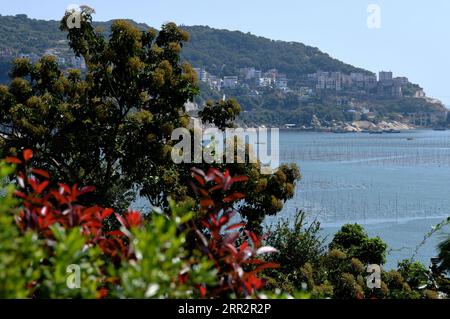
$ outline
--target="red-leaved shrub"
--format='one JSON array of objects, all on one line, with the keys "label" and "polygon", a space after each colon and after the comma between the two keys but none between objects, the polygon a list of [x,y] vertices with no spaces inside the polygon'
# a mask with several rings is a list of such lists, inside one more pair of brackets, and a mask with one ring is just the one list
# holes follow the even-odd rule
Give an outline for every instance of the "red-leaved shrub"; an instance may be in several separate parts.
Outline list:
[{"label": "red-leaved shrub", "polygon": [[193,177],[197,183],[192,183],[193,188],[200,200],[200,212],[203,216],[200,220],[200,225],[204,228],[196,230],[200,250],[206,254],[214,262],[219,276],[218,285],[211,289],[209,296],[223,296],[233,292],[237,297],[253,296],[259,289],[263,288],[264,280],[258,277],[259,272],[267,268],[277,268],[277,264],[265,262],[257,256],[264,254],[277,252],[273,247],[261,247],[261,239],[253,232],[244,230],[245,223],[241,222],[231,223],[232,219],[237,215],[237,211],[232,207],[240,200],[244,198],[244,194],[232,191],[233,183],[246,181],[247,177],[243,176],[231,177],[227,170],[223,175],[220,171],[211,168],[206,175],[202,170],[193,169]]},{"label": "red-leaved shrub", "polygon": [[[132,258],[132,252],[127,244],[127,233],[131,227],[136,227],[142,224],[143,219],[139,212],[132,211],[126,212],[120,215],[110,208],[103,208],[98,206],[86,207],[78,204],[79,197],[87,193],[95,191],[95,187],[89,186],[80,188],[76,185],[70,186],[60,183],[56,189],[50,187],[50,176],[46,171],[28,166],[33,154],[32,150],[25,150],[20,158],[14,157],[7,157],[5,161],[15,164],[17,168],[17,178],[18,186],[15,195],[22,200],[22,207],[16,219],[19,228],[23,231],[30,229],[36,231],[42,238],[53,238],[52,231],[49,227],[57,223],[65,228],[80,227],[87,240],[87,244],[99,246],[106,255],[118,261],[122,258]],[[109,216],[115,216],[120,223],[120,229],[105,232],[104,223]]]},{"label": "red-leaved shrub", "polygon": [[[264,262],[259,256],[266,253],[272,253],[277,251],[270,247],[262,247],[260,238],[254,233],[244,229],[245,223],[239,222],[233,223],[233,218],[238,215],[234,208],[245,195],[232,190],[234,183],[247,181],[247,176],[231,177],[227,171],[223,174],[215,169],[210,169],[206,175],[202,170],[193,169],[192,174],[194,180],[191,184],[199,199],[199,219],[194,223],[190,223],[189,231],[195,234],[198,249],[212,261],[217,271],[217,282],[213,284],[202,284],[195,287],[200,296],[207,298],[230,296],[243,297],[256,296],[257,291],[263,288],[265,281],[258,276],[263,269],[277,267],[276,264]],[[110,260],[117,267],[123,266],[123,262],[137,262],[130,239],[132,238],[131,229],[143,225],[143,217],[139,212],[130,211],[119,214],[112,209],[97,206],[87,207],[80,204],[80,197],[95,190],[93,186],[81,187],[74,185],[70,186],[62,183],[53,184],[48,173],[41,169],[30,167],[33,151],[26,150],[18,157],[7,157],[6,161],[16,165],[17,189],[14,195],[21,199],[20,210],[16,216],[17,227],[23,232],[29,230],[36,232],[40,238],[54,240],[52,225],[58,224],[66,229],[80,227],[88,246],[99,246],[106,259]],[[121,285],[117,278],[109,278],[106,273],[101,281],[105,283],[98,291],[98,298],[107,297],[110,285]],[[174,280],[184,286],[189,280],[189,272],[181,272]],[[106,227],[106,220],[116,218],[119,226],[113,229]]]}]

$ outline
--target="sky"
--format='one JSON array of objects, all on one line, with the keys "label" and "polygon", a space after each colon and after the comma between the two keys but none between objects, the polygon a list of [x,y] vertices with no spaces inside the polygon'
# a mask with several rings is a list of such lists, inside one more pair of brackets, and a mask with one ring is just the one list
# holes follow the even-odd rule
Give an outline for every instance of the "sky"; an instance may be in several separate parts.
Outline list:
[{"label": "sky", "polygon": [[381,70],[392,71],[395,76],[407,76],[412,82],[420,84],[428,95],[441,100],[450,107],[450,18],[450,0],[444,0],[318,0],[223,0],[219,1],[205,0],[129,0],[125,1],[87,0],[80,2],[73,0],[24,0],[20,1],[0,0],[0,15],[27,14],[30,18],[59,20],[68,6],[72,4],[87,5],[97,10],[93,20],[102,21],[119,18],[127,18],[156,27],[170,21],[186,25],[208,25],[212,27],[233,30],[238,30],[277,40],[294,41],[317,47],[333,57],[350,64],[376,72]]}]

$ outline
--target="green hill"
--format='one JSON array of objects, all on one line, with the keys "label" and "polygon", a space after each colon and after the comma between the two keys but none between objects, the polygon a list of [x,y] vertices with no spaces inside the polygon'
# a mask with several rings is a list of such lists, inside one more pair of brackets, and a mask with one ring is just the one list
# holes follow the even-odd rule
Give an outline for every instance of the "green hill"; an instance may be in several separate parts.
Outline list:
[{"label": "green hill", "polygon": [[[197,67],[204,67],[210,73],[220,75],[237,74],[239,68],[250,66],[263,70],[275,68],[281,72],[286,73],[290,81],[294,83],[303,75],[316,72],[317,70],[340,71],[345,73],[356,72],[370,73],[369,71],[354,67],[333,58],[316,48],[295,42],[276,41],[237,31],[219,30],[204,26],[182,26],[190,35],[190,42],[185,45],[182,56]],[[59,31],[59,21],[50,21],[31,19],[21,14],[14,16],[0,16],[0,52],[10,49],[17,53],[42,55],[47,49],[52,48],[63,50],[67,48],[66,33]],[[96,22],[97,26],[104,30],[108,30],[112,21]],[[141,29],[146,29],[151,27],[133,22]]]},{"label": "green hill", "polygon": [[[308,82],[306,75],[320,71],[350,73],[357,72],[369,75],[370,71],[356,67],[333,58],[317,48],[296,42],[277,41],[238,31],[219,30],[206,26],[182,26],[190,35],[190,41],[183,46],[182,57],[196,67],[203,68],[209,73],[216,76],[239,75],[239,68],[252,67],[263,72],[273,68],[285,74],[291,91],[282,92],[272,87],[259,88],[244,86],[231,90],[214,91],[205,83],[200,83],[201,93],[196,102],[202,103],[209,98],[221,98],[224,93],[229,97],[235,97],[243,108],[244,112],[241,118],[247,123],[281,125],[286,122],[305,126],[309,125],[314,116],[327,125],[336,121],[350,121],[348,110],[355,107],[368,108],[377,113],[379,119],[388,117],[397,118],[393,113],[400,114],[415,112],[442,112],[445,108],[439,103],[430,103],[424,99],[415,99],[411,97],[420,86],[408,83],[405,89],[408,98],[379,98],[375,91],[362,96],[357,92],[340,92],[325,90],[316,92],[304,101],[298,88],[307,85],[314,87],[314,83]],[[14,16],[0,16],[0,83],[7,81],[12,58],[21,54],[28,54],[36,59],[50,51],[68,62],[74,54],[69,50],[65,33],[59,30],[59,21],[48,21],[32,19],[22,14]],[[112,21],[94,23],[106,33],[110,28]],[[149,25],[132,22],[141,29],[149,29]]]},{"label": "green hill", "polygon": [[317,48],[296,42],[277,41],[238,31],[219,30],[205,26],[182,26],[190,35],[190,40],[183,50],[183,56],[194,65],[198,67],[203,67],[212,74],[221,75],[238,74],[238,69],[250,66],[260,70],[268,70],[274,68],[281,72],[286,74],[292,85],[301,79],[301,76],[321,70],[332,72],[339,71],[347,74],[354,72],[370,73],[369,71],[347,64],[331,57]]}]

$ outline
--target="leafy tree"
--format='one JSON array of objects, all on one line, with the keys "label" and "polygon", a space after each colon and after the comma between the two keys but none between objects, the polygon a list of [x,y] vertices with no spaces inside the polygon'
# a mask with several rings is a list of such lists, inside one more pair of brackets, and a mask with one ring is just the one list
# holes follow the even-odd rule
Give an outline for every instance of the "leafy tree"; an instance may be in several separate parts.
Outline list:
[{"label": "leafy tree", "polygon": [[369,238],[362,226],[355,224],[348,224],[343,226],[334,236],[332,241],[330,244],[330,249],[338,248],[350,256],[358,258],[362,262],[366,264],[377,264],[381,265],[385,263],[387,245],[378,237],[373,238]]},{"label": "leafy tree", "polygon": [[[270,272],[269,276],[275,276],[277,281],[291,284],[293,288],[300,289],[303,282],[305,282],[305,274],[313,272],[313,267],[316,267],[325,251],[323,244],[324,239],[320,237],[320,223],[316,221],[306,226],[305,220],[306,214],[300,210],[296,216],[293,224],[287,220],[280,221],[277,225],[269,229],[266,244],[279,250],[279,253],[269,256],[269,260],[280,265],[279,268]],[[306,263],[310,264],[305,267]]]},{"label": "leafy tree", "polygon": [[[68,29],[66,22],[69,13],[61,20],[61,29],[67,32],[70,46],[76,55],[86,60],[87,71],[84,76],[77,70],[62,72],[53,57],[45,56],[36,65],[25,59],[16,59],[11,72],[12,80],[9,85],[0,86],[0,122],[3,126],[5,135],[1,140],[2,153],[13,153],[27,147],[35,150],[35,163],[50,172],[53,182],[63,180],[69,184],[92,185],[96,187],[96,192],[85,197],[85,202],[122,209],[127,208],[138,192],[153,206],[168,210],[168,196],[176,200],[184,200],[194,196],[186,184],[190,177],[190,165],[177,165],[170,160],[172,147],[171,134],[174,128],[188,127],[189,121],[184,107],[198,92],[195,71],[186,63],[181,61],[180,53],[189,35],[172,23],[164,24],[158,33],[154,30],[142,31],[127,21],[117,20],[112,23],[108,38],[92,25],[91,9],[84,7],[82,14],[81,28]],[[242,212],[250,222],[249,227],[257,226],[267,214],[274,214],[281,210],[284,202],[293,196],[294,185],[300,176],[296,166],[283,166],[273,175],[260,175],[258,163],[229,165],[230,174],[250,176],[253,181],[242,187],[249,195]],[[236,102],[230,100],[206,105],[202,115],[205,121],[215,123],[221,128],[231,126],[240,109]]]},{"label": "leafy tree", "polygon": [[409,285],[413,289],[417,289],[419,286],[426,285],[429,279],[428,276],[428,270],[420,262],[416,261],[417,262],[412,262],[409,260],[404,260],[398,263],[398,271]]}]

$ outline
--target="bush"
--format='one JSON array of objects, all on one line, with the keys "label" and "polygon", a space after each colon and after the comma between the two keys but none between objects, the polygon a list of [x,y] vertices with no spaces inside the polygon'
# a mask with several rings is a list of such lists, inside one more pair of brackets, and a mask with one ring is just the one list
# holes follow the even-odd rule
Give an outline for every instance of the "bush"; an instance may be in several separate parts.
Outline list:
[{"label": "bush", "polygon": [[[235,177],[212,170],[206,174],[199,170],[194,170],[194,178],[199,184],[194,187],[200,198],[199,212],[194,213],[192,204],[170,202],[170,215],[151,214],[146,222],[139,212],[129,211],[120,214],[109,208],[85,207],[78,202],[79,198],[92,191],[92,187],[79,187],[62,184],[55,190],[49,182],[50,177],[46,171],[28,166],[34,154],[29,150],[25,150],[21,158],[11,157],[6,160],[16,166],[17,190],[11,185],[5,186],[5,178],[14,171],[14,167],[2,163],[0,167],[1,179],[0,224],[2,228],[0,252],[0,297],[7,298],[27,297],[42,298],[159,298],[226,297],[255,297],[264,287],[265,281],[258,276],[258,272],[278,265],[264,262],[258,256],[277,251],[271,247],[261,245],[261,239],[252,232],[244,231],[245,236],[241,235],[244,223],[230,224],[230,220],[236,212],[232,208],[234,202],[240,199],[245,195],[229,191],[233,183],[247,180],[243,177]],[[189,246],[188,237],[194,235],[194,247]]]},{"label": "bush", "polygon": [[409,260],[404,260],[398,263],[398,272],[400,273],[411,288],[416,289],[422,286],[427,284],[428,280],[428,271],[419,261],[413,262]]},{"label": "bush", "polygon": [[342,226],[341,230],[335,234],[331,243],[330,244],[330,249],[338,248],[350,256],[358,259],[365,264],[377,264],[381,265],[385,263],[387,246],[379,237],[369,238],[363,228],[357,224],[349,224]]},{"label": "bush", "polygon": [[[278,269],[266,273],[271,277],[274,277],[280,288],[284,288],[291,292],[301,288],[303,283],[310,282],[309,286],[312,290],[315,274],[312,270],[318,264],[320,257],[324,252],[323,239],[319,236],[320,227],[320,223],[316,221],[312,222],[309,226],[305,226],[305,220],[306,214],[300,210],[296,215],[293,226],[288,220],[283,220],[269,230],[265,243],[277,249],[280,253],[271,255],[267,259],[280,265]],[[306,268],[311,269],[309,276],[305,272]]]}]

